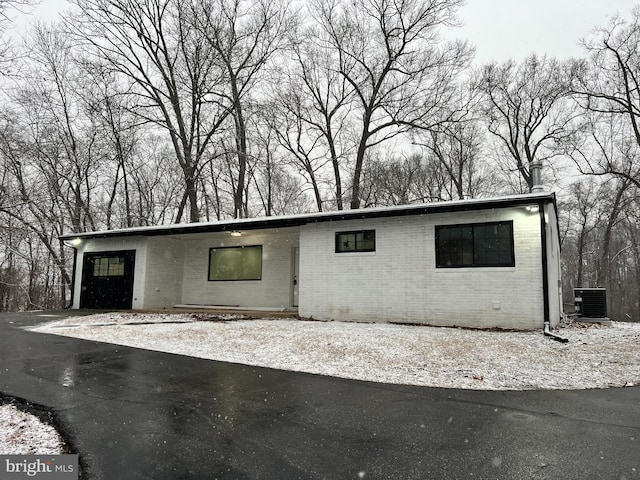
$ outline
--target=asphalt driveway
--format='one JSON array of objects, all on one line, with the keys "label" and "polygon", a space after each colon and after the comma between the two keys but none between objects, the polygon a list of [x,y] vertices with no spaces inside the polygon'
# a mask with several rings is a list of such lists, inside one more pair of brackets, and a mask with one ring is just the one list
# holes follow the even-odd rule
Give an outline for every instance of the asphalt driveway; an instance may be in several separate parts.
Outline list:
[{"label": "asphalt driveway", "polygon": [[387,385],[238,365],[25,331],[20,327],[54,319],[50,316],[78,313],[47,313],[0,314],[0,392],[51,408],[62,431],[81,458],[84,479],[403,479],[640,479],[640,388],[576,391],[490,392]]}]

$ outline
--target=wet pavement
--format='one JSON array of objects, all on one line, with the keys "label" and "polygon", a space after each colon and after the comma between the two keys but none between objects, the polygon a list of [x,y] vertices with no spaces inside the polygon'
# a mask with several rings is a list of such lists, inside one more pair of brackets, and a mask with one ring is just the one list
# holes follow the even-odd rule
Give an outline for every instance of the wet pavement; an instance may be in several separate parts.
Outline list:
[{"label": "wet pavement", "polygon": [[454,390],[379,384],[231,364],[26,331],[21,327],[55,319],[55,313],[0,314],[0,392],[51,408],[60,429],[80,456],[84,479],[274,479],[567,479],[640,479],[640,388],[576,391],[497,392]]}]

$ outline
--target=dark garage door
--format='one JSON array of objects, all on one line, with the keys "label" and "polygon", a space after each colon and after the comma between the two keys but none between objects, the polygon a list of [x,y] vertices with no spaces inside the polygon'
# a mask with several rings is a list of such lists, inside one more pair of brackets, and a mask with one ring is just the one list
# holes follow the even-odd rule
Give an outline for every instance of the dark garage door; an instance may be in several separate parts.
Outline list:
[{"label": "dark garage door", "polygon": [[82,285],[80,299],[80,308],[111,309],[130,309],[132,305],[135,258],[135,249],[134,250],[120,251],[85,253],[83,259]]}]

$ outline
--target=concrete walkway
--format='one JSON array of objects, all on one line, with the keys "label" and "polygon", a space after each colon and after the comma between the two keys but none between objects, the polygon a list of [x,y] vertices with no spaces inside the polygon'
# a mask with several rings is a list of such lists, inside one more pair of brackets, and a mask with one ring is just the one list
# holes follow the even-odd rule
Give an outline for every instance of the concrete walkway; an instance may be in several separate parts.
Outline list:
[{"label": "concrete walkway", "polygon": [[35,324],[67,313],[0,314],[0,392],[52,408],[62,432],[80,456],[84,479],[129,479],[400,479],[640,479],[640,388],[581,391],[500,392],[452,390],[377,384],[231,364],[24,331],[21,327]]}]

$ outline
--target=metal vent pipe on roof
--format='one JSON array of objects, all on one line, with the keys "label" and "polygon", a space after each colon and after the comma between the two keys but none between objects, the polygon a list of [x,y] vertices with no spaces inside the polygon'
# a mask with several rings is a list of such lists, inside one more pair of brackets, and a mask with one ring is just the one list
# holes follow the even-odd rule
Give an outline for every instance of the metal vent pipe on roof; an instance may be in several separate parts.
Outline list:
[{"label": "metal vent pipe on roof", "polygon": [[542,162],[538,160],[534,160],[530,165],[530,171],[532,178],[532,184],[531,193],[535,193],[544,191],[544,187],[542,181]]}]

